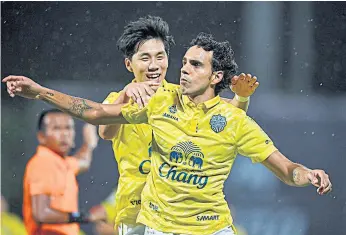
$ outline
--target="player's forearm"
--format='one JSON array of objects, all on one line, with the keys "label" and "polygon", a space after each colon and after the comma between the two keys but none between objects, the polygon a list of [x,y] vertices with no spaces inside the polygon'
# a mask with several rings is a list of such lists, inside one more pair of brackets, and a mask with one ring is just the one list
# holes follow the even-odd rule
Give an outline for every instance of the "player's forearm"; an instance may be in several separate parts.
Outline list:
[{"label": "player's forearm", "polygon": [[229,103],[235,106],[236,107],[241,109],[245,111],[246,112],[247,112],[250,101],[250,99],[246,100],[248,101],[242,102],[234,98],[232,99],[228,99],[224,98],[222,99]]},{"label": "player's forearm", "polygon": [[[119,130],[121,126],[121,124],[116,124],[112,125],[100,125],[98,131],[100,137],[105,140],[110,140],[114,138]],[[127,98],[125,92],[120,92],[120,94],[118,98],[112,103],[115,104],[123,104],[128,102],[128,96]]]},{"label": "player's forearm", "polygon": [[308,175],[310,171],[311,170],[302,165],[298,164],[297,164],[298,166],[292,170],[292,181],[294,185],[295,186],[299,187],[303,187],[311,185],[311,183],[308,177]]},{"label": "player's forearm", "polygon": [[61,110],[75,117],[83,120],[94,125],[106,124],[127,123],[125,119],[122,116],[121,112],[121,108],[124,104],[114,105],[105,105],[98,103],[85,99],[77,97],[70,96],[57,91],[46,88],[44,88],[37,98],[56,107]]},{"label": "player's forearm", "polygon": [[118,132],[120,127],[121,127],[121,124],[117,124],[113,125],[100,125],[99,128],[98,132],[100,137],[105,140],[110,140],[114,138]]},{"label": "player's forearm", "polygon": [[243,102],[238,100],[235,98],[232,99],[232,104],[237,107],[245,111],[246,113],[248,110],[248,109],[250,102],[250,98],[246,101]]}]

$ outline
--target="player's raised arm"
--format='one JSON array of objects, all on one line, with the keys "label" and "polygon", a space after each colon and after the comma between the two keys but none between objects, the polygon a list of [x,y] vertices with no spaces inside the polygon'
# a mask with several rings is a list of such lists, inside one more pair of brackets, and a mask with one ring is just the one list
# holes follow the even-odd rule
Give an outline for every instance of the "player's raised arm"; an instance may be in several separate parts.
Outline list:
[{"label": "player's raised arm", "polygon": [[231,90],[235,93],[235,95],[233,99],[229,99],[223,98],[222,99],[238,108],[239,108],[247,112],[250,102],[250,97],[255,91],[259,85],[259,82],[257,81],[257,77],[250,75],[252,74],[246,74],[242,73],[238,76],[234,76],[231,80],[229,86]]},{"label": "player's raised arm", "polygon": [[121,113],[121,109],[124,104],[114,105],[101,104],[82,98],[70,96],[54,90],[43,87],[27,77],[21,76],[8,76],[1,81],[7,83],[7,90],[10,96],[13,97],[17,95],[30,99],[38,99],[50,104],[71,115],[82,120],[95,125],[106,124],[128,123],[123,117]]}]

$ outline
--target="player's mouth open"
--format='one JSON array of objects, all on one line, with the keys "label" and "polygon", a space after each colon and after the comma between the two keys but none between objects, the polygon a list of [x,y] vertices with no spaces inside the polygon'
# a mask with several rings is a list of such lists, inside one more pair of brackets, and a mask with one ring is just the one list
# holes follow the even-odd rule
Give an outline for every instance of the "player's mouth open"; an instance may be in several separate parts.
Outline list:
[{"label": "player's mouth open", "polygon": [[147,76],[146,74],[147,78],[151,80],[159,78],[161,74],[147,74]]}]

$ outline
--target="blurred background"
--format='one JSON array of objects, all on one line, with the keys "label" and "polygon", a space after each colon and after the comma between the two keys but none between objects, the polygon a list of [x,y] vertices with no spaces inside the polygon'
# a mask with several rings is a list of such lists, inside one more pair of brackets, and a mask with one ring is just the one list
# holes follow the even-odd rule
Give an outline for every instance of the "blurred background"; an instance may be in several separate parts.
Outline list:
[{"label": "blurred background", "polygon": [[[313,187],[295,188],[284,185],[261,165],[253,165],[247,158],[238,157],[225,187],[225,195],[232,208],[236,223],[242,226],[248,235],[322,235],[326,234],[341,235],[346,231],[346,75],[346,4],[342,2],[1,2],[1,77],[13,74],[29,76],[43,85],[66,93],[100,102],[112,91],[118,91],[134,78],[125,68],[122,56],[116,48],[116,42],[126,24],[148,14],[160,16],[169,23],[171,32],[177,44],[171,50],[169,71],[167,81],[178,83],[182,57],[190,41],[201,31],[213,34],[217,40],[229,40],[233,47],[240,72],[250,73],[258,77],[260,86],[252,98],[248,114],[254,118],[272,138],[280,150],[292,160],[313,168],[324,168],[333,181],[333,193],[323,197],[318,195]],[[21,216],[22,196],[22,180],[26,163],[34,153],[37,146],[36,133],[37,119],[40,112],[50,107],[42,102],[30,101],[17,97],[10,99],[3,84],[1,91],[1,192],[9,203],[9,210]],[[78,177],[80,189],[80,207],[86,210],[106,198],[117,184],[118,174],[110,143],[101,140],[96,150],[90,171]],[[77,121],[77,143],[81,145],[81,122]],[[87,234],[92,234],[91,225],[82,227]],[[233,98],[233,93],[225,91],[222,96]]]}]

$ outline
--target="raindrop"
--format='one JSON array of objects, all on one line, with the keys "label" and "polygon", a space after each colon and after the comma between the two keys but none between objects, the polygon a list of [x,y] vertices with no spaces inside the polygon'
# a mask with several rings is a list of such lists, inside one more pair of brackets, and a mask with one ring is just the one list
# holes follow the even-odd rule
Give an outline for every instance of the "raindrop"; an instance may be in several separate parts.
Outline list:
[{"label": "raindrop", "polygon": [[294,55],[298,55],[298,52],[295,52]]},{"label": "raindrop", "polygon": [[324,85],[322,84],[324,83],[320,83],[320,86]]},{"label": "raindrop", "polygon": [[89,203],[87,202],[89,201],[85,201],[85,204]]},{"label": "raindrop", "polygon": [[314,132],[310,133],[313,135],[316,133]]},{"label": "raindrop", "polygon": [[334,137],[335,135],[333,132],[332,136]]},{"label": "raindrop", "polygon": [[93,180],[89,183],[93,184],[94,181]]},{"label": "raindrop", "polygon": [[299,91],[302,93],[303,91],[304,90]]},{"label": "raindrop", "polygon": [[17,177],[16,176],[15,172],[12,177],[13,178]]}]

